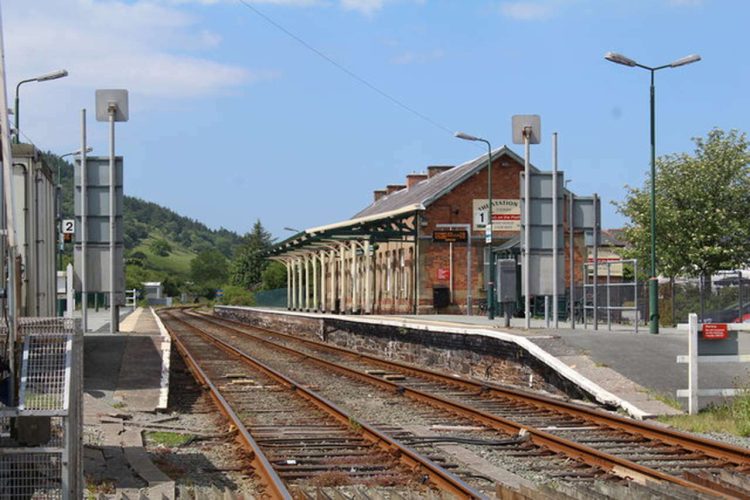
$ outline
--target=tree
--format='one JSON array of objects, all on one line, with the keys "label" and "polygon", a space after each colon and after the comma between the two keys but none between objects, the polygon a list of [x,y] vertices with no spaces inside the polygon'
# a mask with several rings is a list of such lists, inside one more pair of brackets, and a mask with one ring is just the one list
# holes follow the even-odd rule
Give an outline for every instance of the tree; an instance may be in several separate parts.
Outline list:
[{"label": "tree", "polygon": [[[656,196],[657,216],[656,220],[657,268],[661,274],[671,277],[679,275],[698,276],[705,280],[718,270],[739,268],[750,262],[750,224],[747,217],[750,212],[750,146],[745,134],[734,130],[727,132],[715,128],[704,138],[694,138],[695,148],[693,154],[683,153],[662,156],[656,160]],[[631,246],[629,255],[639,259],[641,269],[650,269],[650,181],[641,188],[629,187],[625,200],[615,204],[620,212],[630,220],[625,227],[625,236]]]},{"label": "tree", "polygon": [[270,290],[287,287],[287,274],[286,267],[281,263],[273,261],[268,264],[262,273],[261,282],[262,280],[261,288],[264,290]]},{"label": "tree", "polygon": [[171,246],[166,240],[162,239],[155,239],[150,243],[149,248],[155,255],[165,257],[169,255],[172,250]]},{"label": "tree", "polygon": [[204,294],[210,297],[213,297],[213,290],[220,287],[226,280],[228,276],[228,268],[226,259],[218,250],[208,250],[198,254],[190,263],[191,271],[191,277],[197,287],[201,288]]},{"label": "tree", "polygon": [[243,237],[244,243],[237,252],[231,264],[231,283],[246,289],[250,289],[257,286],[261,281],[262,274],[267,264],[265,253],[270,249],[273,244],[273,237],[263,226],[258,219],[254,224],[250,232]]}]

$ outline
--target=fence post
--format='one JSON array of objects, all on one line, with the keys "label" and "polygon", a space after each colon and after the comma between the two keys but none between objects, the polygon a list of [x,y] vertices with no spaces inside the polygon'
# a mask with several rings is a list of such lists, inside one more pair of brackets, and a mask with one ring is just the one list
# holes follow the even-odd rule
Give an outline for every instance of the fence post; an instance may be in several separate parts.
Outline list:
[{"label": "fence post", "polygon": [[633,260],[634,272],[633,270],[634,293],[635,315],[635,333],[637,334],[639,330],[640,312],[638,298],[638,262],[636,258]]},{"label": "fence post", "polygon": [[611,330],[611,270],[611,262],[607,260],[607,288],[606,292],[607,308],[607,318],[608,330],[612,331]]},{"label": "fence post", "polygon": [[688,367],[689,375],[688,392],[689,390],[688,405],[688,410],[689,414],[694,415],[698,413],[698,323],[698,316],[694,313],[689,313],[689,320],[688,336],[689,340],[688,349],[689,362]]},{"label": "fence post", "polygon": [[738,306],[739,312],[738,317],[741,324],[743,322],[744,308],[743,304],[742,287],[742,279],[743,275],[741,270],[738,270]]}]

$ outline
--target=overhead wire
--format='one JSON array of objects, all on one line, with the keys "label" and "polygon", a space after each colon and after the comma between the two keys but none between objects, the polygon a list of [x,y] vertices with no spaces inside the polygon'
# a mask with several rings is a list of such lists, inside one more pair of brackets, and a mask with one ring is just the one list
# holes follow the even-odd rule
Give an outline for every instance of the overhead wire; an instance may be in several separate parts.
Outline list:
[{"label": "overhead wire", "polygon": [[356,73],[315,47],[311,44],[254,6],[247,0],[236,0],[246,7],[269,24],[276,28],[294,40],[308,50],[321,58],[356,81],[388,100],[397,106],[439,129],[452,135],[455,133],[444,125],[421,112],[413,108]]}]

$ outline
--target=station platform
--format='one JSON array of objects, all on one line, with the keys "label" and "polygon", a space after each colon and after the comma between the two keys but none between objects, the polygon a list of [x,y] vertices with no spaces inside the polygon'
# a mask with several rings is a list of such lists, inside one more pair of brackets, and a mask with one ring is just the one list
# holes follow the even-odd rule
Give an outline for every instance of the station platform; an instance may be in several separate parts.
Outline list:
[{"label": "station platform", "polygon": [[161,492],[156,498],[174,498],[174,483],[153,464],[144,446],[141,429],[135,422],[148,422],[159,417],[157,412],[167,407],[169,372],[169,361],[171,346],[168,334],[151,309],[136,308],[131,314],[121,319],[121,333],[109,333],[109,311],[101,311],[106,319],[89,314],[89,326],[105,333],[88,332],[84,336],[84,433],[85,439],[84,468],[87,480],[95,484],[109,484],[119,492],[137,498],[139,494],[147,490],[155,494]]},{"label": "station platform", "polygon": [[[688,388],[688,369],[686,364],[676,364],[676,356],[688,354],[687,331],[671,328],[662,329],[658,335],[651,335],[646,326],[637,333],[632,329],[607,329],[606,323],[595,330],[590,324],[586,330],[579,324],[573,330],[569,324],[559,323],[559,328],[544,328],[545,320],[534,320],[531,329],[522,328],[523,319],[514,318],[510,328],[503,327],[504,321],[501,317],[491,321],[485,316],[436,315],[337,315],[290,311],[274,308],[243,308],[260,312],[316,318],[334,318],[339,320],[438,332],[486,336],[515,344],[603,403],[620,407],[635,418],[650,418],[661,415],[677,414],[683,412],[674,404],[679,401],[684,408],[688,402],[676,399],[676,390]],[[750,383],[747,366],[739,363],[701,364],[699,384],[703,388],[731,388],[745,380]],[[741,354],[750,353],[750,333],[739,333],[739,349]]]}]

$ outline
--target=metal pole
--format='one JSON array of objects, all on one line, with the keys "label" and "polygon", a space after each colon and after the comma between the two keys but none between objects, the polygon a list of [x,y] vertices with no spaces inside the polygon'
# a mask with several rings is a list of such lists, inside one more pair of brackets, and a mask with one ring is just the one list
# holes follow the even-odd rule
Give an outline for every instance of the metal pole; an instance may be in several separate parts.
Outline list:
[{"label": "metal pole", "polygon": [[553,268],[552,278],[553,282],[552,309],[554,328],[558,329],[558,267],[559,263],[558,246],[558,148],[558,135],[556,131],[553,135],[553,142],[552,146],[553,152],[552,196],[553,200],[552,209],[552,216],[553,224],[552,228]]},{"label": "metal pole", "polygon": [[633,259],[634,273],[634,292],[635,314],[635,333],[637,334],[639,331],[640,311],[638,297],[638,263],[637,259]]},{"label": "metal pole", "polygon": [[17,144],[20,143],[19,135],[20,135],[19,123],[20,103],[19,95],[20,85],[24,82],[19,82],[16,87],[15,97],[14,116],[15,134],[13,142]]},{"label": "metal pole", "polygon": [[86,110],[82,108],[81,123],[81,196],[81,268],[80,272],[81,280],[81,297],[82,317],[81,324],[83,333],[88,332],[88,299],[87,294],[88,290],[87,283],[87,240],[88,236],[87,231],[87,193],[86,144]]},{"label": "metal pole", "polygon": [[544,298],[544,305],[545,327],[549,329],[550,323],[549,307],[550,297],[546,295],[545,295]]},{"label": "metal pole", "polygon": [[654,75],[655,71],[652,68],[651,73],[650,100],[650,129],[651,151],[651,188],[650,192],[651,224],[651,273],[649,285],[650,334],[659,334],[658,286],[656,255],[656,190],[655,185],[656,181],[655,152],[655,96]]},{"label": "metal pole", "polygon": [[492,152],[490,142],[484,141],[487,145],[488,149],[488,211],[487,232],[486,241],[488,245],[488,254],[489,262],[488,275],[487,303],[488,319],[493,320],[495,316],[495,279],[493,247],[493,232],[494,234],[493,219],[492,176],[492,160],[491,156]]},{"label": "metal pole", "polygon": [[611,262],[607,260],[607,288],[606,292],[607,308],[607,316],[608,330],[612,331],[611,330]]},{"label": "metal pole", "polygon": [[597,206],[598,208],[598,197],[596,193],[593,196],[594,212],[595,222],[594,220],[593,239],[593,266],[594,270],[593,279],[593,324],[594,330],[598,330],[598,272],[599,268],[598,261],[598,249],[599,223]]},{"label": "metal pole", "polygon": [[115,203],[116,193],[115,144],[115,117],[116,107],[110,104],[109,111],[109,136],[110,142],[109,175],[109,233],[110,267],[109,271],[110,291],[109,295],[110,317],[110,332],[115,333],[119,331],[119,321],[118,308],[116,304],[115,293],[116,288],[115,279],[115,267],[116,263],[115,252]]},{"label": "metal pole", "polygon": [[525,187],[524,214],[525,228],[524,237],[523,260],[524,305],[525,311],[525,328],[529,330],[531,317],[530,304],[530,235],[531,231],[530,216],[530,191],[531,187],[530,178],[530,130],[524,129],[524,183]]},{"label": "metal pole", "polygon": [[473,288],[472,283],[472,233],[470,225],[466,225],[467,235],[467,315],[471,316],[473,313],[472,309],[473,307],[473,301],[472,292]]},{"label": "metal pole", "polygon": [[570,321],[571,329],[575,329],[575,299],[574,262],[575,258],[574,247],[574,209],[574,196],[571,191],[569,194],[569,274],[569,285],[570,289],[569,298],[570,302],[569,306],[570,312]]}]

